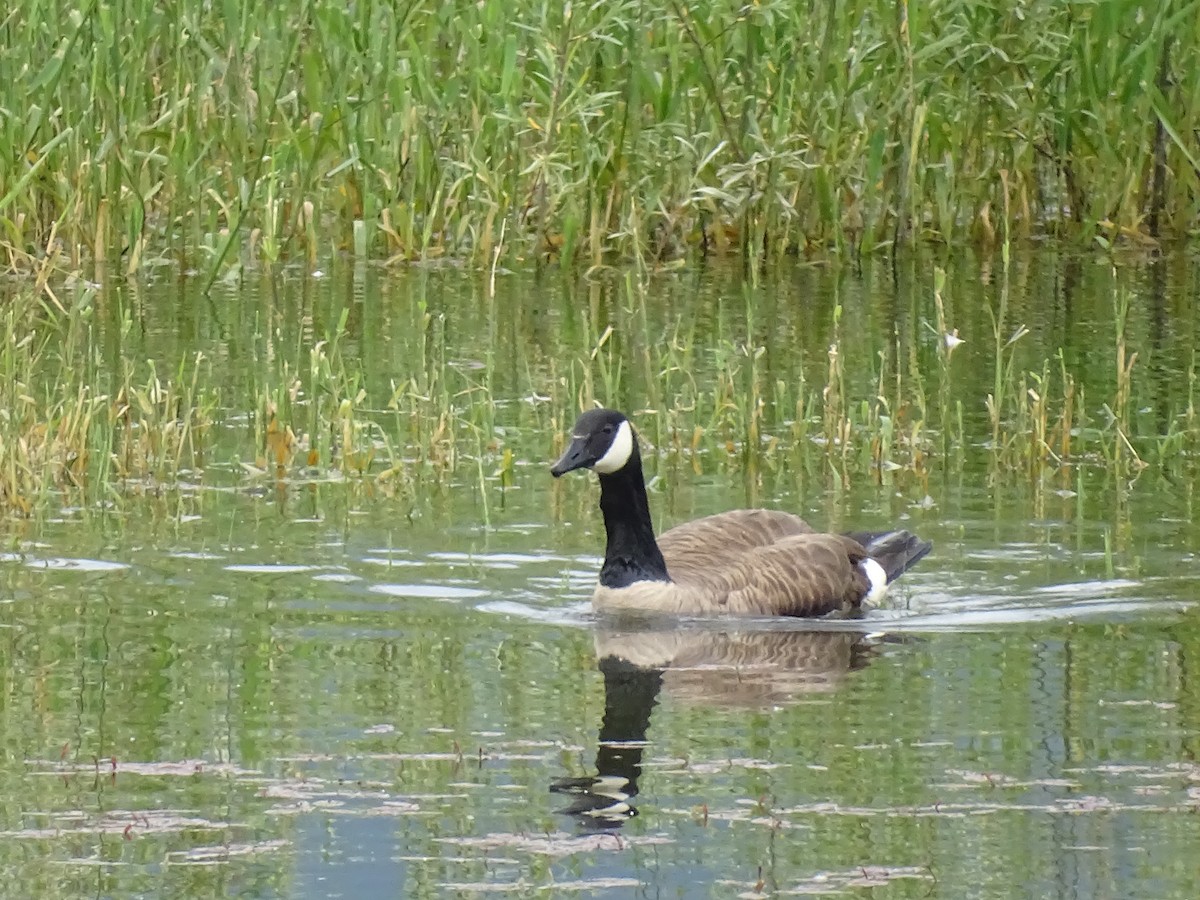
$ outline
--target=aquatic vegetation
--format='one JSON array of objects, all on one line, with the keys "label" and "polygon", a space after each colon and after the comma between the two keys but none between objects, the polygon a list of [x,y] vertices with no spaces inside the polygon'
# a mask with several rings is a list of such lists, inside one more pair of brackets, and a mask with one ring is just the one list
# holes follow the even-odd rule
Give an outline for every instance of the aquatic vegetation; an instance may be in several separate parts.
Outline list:
[{"label": "aquatic vegetation", "polygon": [[297,313],[286,302],[247,307],[226,324],[229,341],[182,341],[175,352],[146,356],[139,334],[145,318],[137,287],[49,281],[41,294],[20,290],[0,310],[6,336],[0,351],[0,500],[6,517],[36,515],[64,506],[87,508],[208,485],[347,483],[351,491],[398,496],[409,506],[451,485],[470,485],[486,523],[506,494],[561,451],[560,438],[579,410],[598,401],[633,409],[647,452],[667,468],[742,478],[749,485],[780,476],[842,490],[856,480],[903,487],[923,496],[929,479],[983,469],[994,482],[1027,481],[1034,498],[1078,491],[1080,466],[1128,480],[1148,466],[1181,474],[1193,470],[1200,441],[1193,353],[1184,333],[1145,333],[1163,318],[1161,293],[1149,293],[1119,269],[1099,270],[1093,316],[1104,325],[1082,341],[1027,324],[1037,313],[1025,299],[1026,261],[1002,261],[975,286],[963,281],[960,266],[914,277],[903,317],[870,325],[874,313],[845,274],[828,277],[834,292],[818,307],[786,303],[787,284],[742,281],[710,311],[680,304],[689,284],[678,276],[638,274],[566,290],[551,312],[535,316],[489,281],[454,275],[478,295],[455,307],[439,299],[446,277],[421,277],[394,305],[360,307],[333,296]]},{"label": "aquatic vegetation", "polygon": [[112,482],[137,483],[147,488],[179,477],[186,455],[189,465],[200,461],[212,407],[200,380],[200,357],[190,367],[182,365],[173,379],[162,380],[150,363],[139,373],[125,361],[114,371],[104,371],[90,323],[94,289],[81,290],[71,310],[61,312],[22,296],[5,306],[2,327],[6,336],[0,352],[0,474],[0,508],[28,513],[52,492],[61,492],[69,503],[72,496],[104,496]]},{"label": "aquatic vegetation", "polygon": [[1028,4],[1001,13],[972,0],[912,4],[857,0],[843,4],[616,2],[588,5],[483,2],[464,4],[314,1],[265,7],[189,0],[167,9],[149,0],[68,9],[50,0],[16,0],[0,23],[10,49],[0,61],[10,114],[0,117],[0,256],[10,270],[79,269],[87,257],[130,272],[171,260],[203,270],[210,281],[255,262],[317,260],[339,251],[397,261],[466,257],[483,266],[552,259],[598,266],[618,256],[652,264],[691,254],[741,254],[749,266],[790,253],[855,252],[914,242],[972,242],[985,247],[1048,233],[1085,244],[1141,246],[1195,233],[1200,212],[1200,166],[1191,136],[1200,124],[1200,94],[1186,75],[1200,66],[1196,0],[1169,0],[1148,10],[1131,0],[1094,5]]}]

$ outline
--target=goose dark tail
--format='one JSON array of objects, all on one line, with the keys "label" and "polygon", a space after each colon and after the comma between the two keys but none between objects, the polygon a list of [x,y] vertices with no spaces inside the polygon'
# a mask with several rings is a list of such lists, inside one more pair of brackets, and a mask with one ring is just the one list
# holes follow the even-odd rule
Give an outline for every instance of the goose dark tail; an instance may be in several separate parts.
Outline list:
[{"label": "goose dark tail", "polygon": [[932,542],[922,540],[907,530],[884,532],[852,532],[845,535],[859,543],[866,549],[870,557],[880,564],[886,572],[888,583],[892,582],[929,553],[932,548]]}]

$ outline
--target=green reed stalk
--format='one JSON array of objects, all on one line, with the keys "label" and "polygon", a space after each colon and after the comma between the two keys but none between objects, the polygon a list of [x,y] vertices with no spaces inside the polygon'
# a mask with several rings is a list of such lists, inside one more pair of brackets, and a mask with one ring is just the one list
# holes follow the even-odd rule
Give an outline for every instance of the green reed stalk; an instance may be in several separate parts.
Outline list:
[{"label": "green reed stalk", "polygon": [[483,264],[580,260],[596,266],[624,256],[644,268],[697,253],[740,253],[752,272],[784,253],[931,240],[982,244],[1044,231],[1082,243],[1149,243],[1193,233],[1200,211],[1200,156],[1190,138],[1200,126],[1200,91],[1188,74],[1200,70],[1200,0],[1164,0],[1150,9],[1134,0],[1085,5],[1042,3],[998,13],[975,0],[915,4],[857,0],[837,5],[629,0],[585,6],[487,0],[474,4],[322,0],[260,6],[243,1],[96,0],[81,7],[56,0],[16,0],[0,22],[0,70],[12,115],[0,117],[0,260],[32,273],[51,250],[71,270],[95,258],[131,271],[166,258],[200,266],[212,280],[255,260],[314,259],[342,250],[397,261],[455,255]]}]

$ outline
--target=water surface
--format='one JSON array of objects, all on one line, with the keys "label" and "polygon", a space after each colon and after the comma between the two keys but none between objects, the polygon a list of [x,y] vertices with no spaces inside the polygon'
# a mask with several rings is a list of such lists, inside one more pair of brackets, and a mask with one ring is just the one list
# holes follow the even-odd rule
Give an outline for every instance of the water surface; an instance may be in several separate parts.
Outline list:
[{"label": "water surface", "polygon": [[[1117,475],[1093,459],[1033,478],[992,466],[979,399],[989,378],[987,310],[997,290],[984,265],[949,261],[954,323],[968,341],[955,385],[979,436],[950,459],[849,480],[784,457],[648,455],[659,524],[751,503],[795,510],[831,529],[903,524],[936,544],[882,609],[855,623],[597,622],[586,608],[603,538],[590,477],[549,479],[555,418],[548,383],[582,383],[565,362],[612,323],[622,365],[614,401],[633,410],[673,399],[640,347],[683,329],[700,348],[689,376],[702,385],[721,368],[703,348],[741,341],[763,347],[772,379],[821,379],[836,305],[851,389],[869,397],[886,355],[911,353],[933,365],[927,265],[900,272],[823,273],[798,266],[748,295],[733,273],[707,271],[662,278],[639,314],[618,279],[597,287],[514,274],[490,300],[475,273],[357,271],[250,284],[244,293],[202,301],[187,282],[114,287],[103,302],[136,309],[136,329],[106,331],[115,357],[136,351],[171,365],[199,350],[221,361],[215,377],[249,385],[264,354],[301,357],[349,309],[345,354],[361,363],[367,390],[381,411],[396,379],[435,368],[454,392],[486,381],[499,442],[515,451],[510,479],[471,462],[472,429],[460,421],[463,463],[436,473],[415,461],[409,488],[297,469],[280,478],[248,467],[246,410],[227,410],[213,458],[181,489],[136,492],[108,509],[65,507],[48,522],[11,523],[0,561],[0,645],[4,666],[0,776],[0,870],[28,896],[777,896],[820,894],[906,896],[1195,897],[1200,819],[1200,686],[1193,680],[1200,640],[1190,462]],[[1112,267],[1048,254],[1022,263],[1008,316],[1032,329],[1017,350],[1032,368],[1061,347],[1100,406],[1112,380],[1112,360],[1095,349],[1111,328]],[[1186,293],[1189,263],[1172,260],[1165,272],[1134,267],[1118,276],[1137,293],[1130,339],[1156,373],[1138,384],[1138,414],[1152,425],[1185,393],[1196,329]],[[768,409],[766,423],[783,433],[784,410]]]}]

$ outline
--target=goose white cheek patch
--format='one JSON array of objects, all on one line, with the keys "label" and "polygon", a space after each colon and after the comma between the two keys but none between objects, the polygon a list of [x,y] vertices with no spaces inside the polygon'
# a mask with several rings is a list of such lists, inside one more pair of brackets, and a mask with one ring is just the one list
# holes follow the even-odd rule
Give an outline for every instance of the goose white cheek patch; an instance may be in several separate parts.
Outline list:
[{"label": "goose white cheek patch", "polygon": [[633,439],[631,428],[628,421],[622,421],[615,435],[609,448],[605,453],[592,467],[597,472],[601,474],[611,474],[622,468],[629,460],[632,453]]}]

